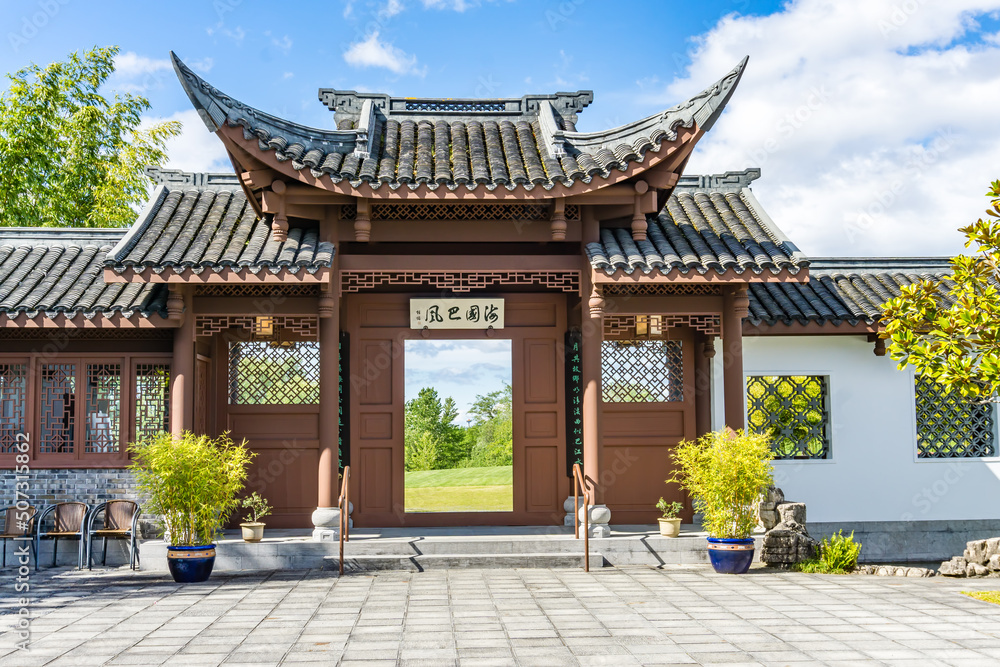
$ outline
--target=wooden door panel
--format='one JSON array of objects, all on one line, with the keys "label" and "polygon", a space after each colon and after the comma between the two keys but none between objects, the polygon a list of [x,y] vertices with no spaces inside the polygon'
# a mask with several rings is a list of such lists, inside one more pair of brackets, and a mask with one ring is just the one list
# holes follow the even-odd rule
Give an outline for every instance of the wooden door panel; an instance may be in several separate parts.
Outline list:
[{"label": "wooden door panel", "polygon": [[357,479],[351,481],[357,483],[357,491],[354,495],[360,499],[358,511],[362,513],[387,513],[393,511],[393,447],[361,447]]},{"label": "wooden door panel", "polygon": [[559,475],[558,454],[558,448],[554,446],[547,447],[525,447],[521,450],[523,455],[525,472],[525,512],[557,512],[562,507],[562,499],[558,497],[558,488],[557,479]]},{"label": "wooden door panel", "polygon": [[[318,451],[315,444],[311,447],[264,447],[252,440],[249,447],[257,453],[250,467],[246,487],[247,492],[258,492],[266,498],[274,508],[273,513],[264,519],[270,528],[308,528],[312,526],[311,516],[316,504],[318,484],[316,471],[318,467]],[[239,523],[243,514],[238,514],[234,523]]]},{"label": "wooden door panel", "polygon": [[378,339],[361,339],[358,343],[358,364],[351,367],[359,370],[352,374],[352,395],[356,394],[361,405],[393,405],[393,388],[394,366],[398,363],[394,358],[392,340]]},{"label": "wooden door panel", "polygon": [[561,378],[557,372],[557,341],[553,338],[540,339],[536,337],[523,341],[524,359],[523,401],[528,404],[545,403],[555,404],[558,400],[558,390]]}]

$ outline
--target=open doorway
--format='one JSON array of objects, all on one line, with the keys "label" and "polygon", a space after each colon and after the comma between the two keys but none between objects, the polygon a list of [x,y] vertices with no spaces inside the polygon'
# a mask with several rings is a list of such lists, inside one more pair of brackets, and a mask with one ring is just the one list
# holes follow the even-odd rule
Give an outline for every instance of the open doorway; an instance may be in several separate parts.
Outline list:
[{"label": "open doorway", "polygon": [[510,340],[411,340],[405,341],[404,486],[405,512],[511,512],[513,507],[512,345]]}]

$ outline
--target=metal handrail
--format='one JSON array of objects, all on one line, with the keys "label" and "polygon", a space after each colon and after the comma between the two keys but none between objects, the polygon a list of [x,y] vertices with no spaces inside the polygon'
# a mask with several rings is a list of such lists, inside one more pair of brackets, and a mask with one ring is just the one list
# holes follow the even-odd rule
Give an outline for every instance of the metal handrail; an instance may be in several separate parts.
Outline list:
[{"label": "metal handrail", "polygon": [[340,524],[339,529],[339,575],[343,576],[344,570],[344,542],[349,540],[349,490],[350,466],[345,466],[343,472],[343,476],[340,495],[338,499],[339,517]]},{"label": "metal handrail", "polygon": [[579,539],[579,503],[580,489],[583,488],[584,505],[585,509],[583,522],[584,526],[584,543],[585,547],[584,570],[589,573],[589,508],[591,504],[591,496],[586,486],[581,465],[579,463],[575,463],[572,468],[574,480],[574,529],[575,539]]}]

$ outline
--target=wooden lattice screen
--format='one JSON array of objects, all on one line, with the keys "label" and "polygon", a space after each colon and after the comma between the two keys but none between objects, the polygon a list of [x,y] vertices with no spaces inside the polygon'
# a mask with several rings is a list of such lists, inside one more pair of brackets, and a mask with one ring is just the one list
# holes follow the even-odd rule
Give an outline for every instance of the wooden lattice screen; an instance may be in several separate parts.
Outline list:
[{"label": "wooden lattice screen", "polygon": [[6,363],[0,365],[0,453],[17,453],[17,435],[25,433],[26,428],[25,419],[25,398],[27,374],[27,365],[22,363]]},{"label": "wooden lattice screen", "polygon": [[279,344],[253,341],[229,343],[229,403],[235,405],[297,405],[318,404],[320,395],[320,350],[318,341],[305,341]]},{"label": "wooden lattice screen", "polygon": [[683,350],[681,341],[639,339],[639,340],[602,341],[602,397],[604,402],[678,402],[684,400],[683,383]]}]

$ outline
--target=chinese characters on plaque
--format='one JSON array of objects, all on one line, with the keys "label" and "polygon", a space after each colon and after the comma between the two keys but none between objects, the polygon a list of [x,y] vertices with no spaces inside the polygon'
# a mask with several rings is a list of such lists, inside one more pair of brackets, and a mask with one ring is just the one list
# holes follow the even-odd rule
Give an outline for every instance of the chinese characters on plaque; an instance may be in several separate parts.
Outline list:
[{"label": "chinese characters on plaque", "polygon": [[504,300],[500,298],[412,298],[410,302],[410,329],[504,329]]},{"label": "chinese characters on plaque", "polygon": [[565,375],[566,397],[567,475],[572,477],[572,466],[577,463],[583,464],[582,393],[581,352],[582,334],[578,331],[570,331],[565,334]]}]

